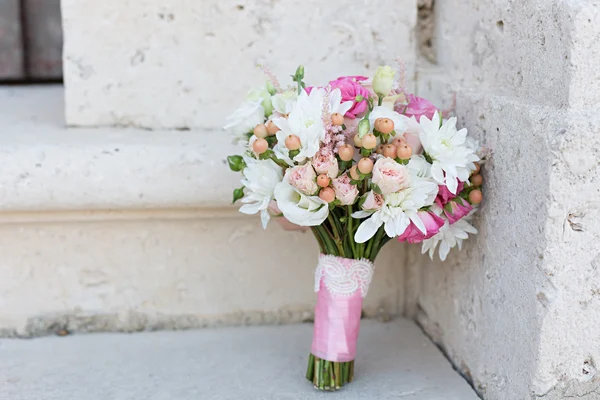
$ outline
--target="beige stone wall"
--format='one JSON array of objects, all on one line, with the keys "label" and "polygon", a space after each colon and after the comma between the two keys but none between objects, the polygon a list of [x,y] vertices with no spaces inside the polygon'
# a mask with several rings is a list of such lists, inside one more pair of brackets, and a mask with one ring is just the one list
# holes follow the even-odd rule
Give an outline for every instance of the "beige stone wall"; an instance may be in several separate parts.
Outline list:
[{"label": "beige stone wall", "polygon": [[598,399],[596,365],[600,359],[600,343],[595,332],[600,331],[600,303],[597,289],[600,285],[598,268],[600,225],[598,195],[599,189],[600,120],[597,116],[598,72],[589,67],[598,63],[598,3],[573,1],[478,2],[458,0],[436,3],[436,33],[437,65],[424,64],[419,89],[449,105],[448,90],[457,91],[457,114],[468,129],[495,153],[484,169],[486,198],[476,223],[481,235],[469,242],[463,253],[455,253],[446,263],[428,262],[421,272],[418,319],[486,399],[576,398]]},{"label": "beige stone wall", "polygon": [[291,83],[289,77],[302,62],[306,68],[306,83],[319,84],[342,75],[370,73],[381,63],[391,62],[399,55],[406,61],[408,71],[414,71],[415,51],[414,29],[417,9],[414,0],[389,0],[374,2],[366,0],[304,1],[182,1],[170,3],[156,0],[144,0],[135,2],[80,0],[64,0],[62,9],[66,39],[64,53],[67,114],[67,124],[78,126],[117,125],[151,128],[213,128],[222,126],[224,119],[252,86],[262,84],[262,72],[256,65],[265,64],[279,77],[284,85]]}]

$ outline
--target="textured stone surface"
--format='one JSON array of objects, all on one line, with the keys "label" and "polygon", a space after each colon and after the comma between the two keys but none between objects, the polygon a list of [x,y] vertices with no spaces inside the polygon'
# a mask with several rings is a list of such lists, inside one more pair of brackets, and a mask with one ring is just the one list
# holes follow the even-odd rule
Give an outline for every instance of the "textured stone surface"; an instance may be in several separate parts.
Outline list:
[{"label": "textured stone surface", "polygon": [[466,400],[476,400],[477,396],[441,354],[412,322],[402,319],[385,324],[363,320],[358,345],[355,381],[337,393],[317,392],[304,377],[312,330],[310,324],[273,327],[236,328],[180,332],[137,333],[132,335],[114,334],[80,335],[62,338],[54,337],[26,341],[0,340],[0,399],[15,400],[107,400],[143,399],[152,400],[227,399],[313,399],[338,398],[349,399]]},{"label": "textured stone surface", "polygon": [[375,3],[366,0],[304,1],[186,1],[169,4],[156,0],[145,0],[132,3],[120,1],[64,0],[63,6],[65,41],[65,70],[67,121],[69,125],[114,125],[156,128],[213,128],[222,126],[224,118],[240,102],[247,90],[264,82],[258,64],[268,65],[285,86],[291,83],[289,77],[299,64],[305,64],[307,83],[323,83],[340,75],[370,73],[381,63],[390,62],[399,55],[405,60],[408,71],[414,71],[415,49],[414,30],[417,10],[415,0],[386,0]]},{"label": "textured stone surface", "polygon": [[236,152],[228,135],[203,130],[191,131],[162,131],[94,129],[67,130],[64,126],[63,87],[57,86],[12,87],[0,88],[0,124],[3,128],[0,137],[0,149],[3,159],[3,172],[0,176],[0,210],[11,211],[86,210],[100,209],[105,210],[164,208],[173,207],[223,207],[231,203],[231,190],[239,184],[239,175],[230,172],[225,162],[225,157]]},{"label": "textured stone surface", "polygon": [[426,65],[420,73],[419,90],[444,105],[450,104],[451,91],[457,91],[457,114],[463,125],[495,153],[484,169],[484,202],[476,224],[481,234],[469,242],[463,252],[453,254],[446,263],[430,262],[421,270],[418,321],[442,347],[485,399],[558,399],[574,397],[590,400],[600,398],[600,378],[595,370],[600,356],[600,301],[598,295],[600,276],[598,271],[600,228],[598,195],[600,191],[600,120],[597,116],[598,94],[597,69],[592,67],[600,62],[597,41],[600,34],[598,21],[600,8],[598,2],[568,1],[513,1],[509,2],[456,0],[436,3],[438,65]]},{"label": "textured stone surface", "polygon": [[29,78],[40,79],[60,79],[62,76],[62,44],[63,38],[61,24],[60,0],[26,0],[22,2],[25,15],[25,33],[27,44],[27,73]]},{"label": "textured stone surface", "polygon": [[[239,177],[226,168],[222,159],[228,152],[210,152],[202,140],[209,134],[204,131],[145,131],[129,129],[66,129],[60,125],[61,106],[60,87],[29,87],[0,90],[1,125],[0,148],[3,162],[0,177],[0,336],[31,336],[48,334],[63,329],[74,331],[133,331],[149,329],[180,329],[193,327],[294,322],[310,319],[316,297],[312,290],[318,251],[311,233],[285,232],[274,222],[266,232],[261,228],[259,218],[245,217],[229,205],[231,192]],[[375,277],[365,307],[366,316],[381,317],[402,313],[405,296],[402,286],[404,245],[392,242],[377,259]],[[292,258],[289,249],[296,249]]]},{"label": "textured stone surface", "polygon": [[[263,232],[258,220],[231,215],[213,219],[202,216],[169,214],[153,212],[130,220],[111,220],[111,216],[101,216],[98,221],[66,221],[32,222],[16,221],[0,224],[0,250],[3,255],[0,267],[0,328],[5,336],[32,336],[48,334],[64,328],[73,331],[131,331],[151,329],[180,329],[194,327],[298,322],[311,317],[316,297],[313,292],[314,272],[319,251],[311,234],[283,232],[275,223]],[[377,260],[375,277],[363,308],[368,317],[401,313],[402,292],[400,286],[402,271],[394,259],[403,246],[389,245]],[[294,256],[290,258],[290,249],[294,249]]]},{"label": "textured stone surface", "polygon": [[23,46],[21,26],[20,7],[19,0],[5,0],[0,3],[0,80],[20,79],[24,77],[23,54]]}]

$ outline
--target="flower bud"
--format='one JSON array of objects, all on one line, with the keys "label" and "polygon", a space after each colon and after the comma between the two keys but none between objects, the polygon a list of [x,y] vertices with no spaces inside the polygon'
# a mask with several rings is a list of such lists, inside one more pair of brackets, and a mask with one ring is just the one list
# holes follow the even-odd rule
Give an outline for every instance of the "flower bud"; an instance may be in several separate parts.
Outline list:
[{"label": "flower bud", "polygon": [[393,159],[397,157],[397,148],[395,145],[391,144],[388,144],[383,146],[383,150],[382,154],[386,157],[392,158]]},{"label": "flower bud", "polygon": [[267,129],[269,136],[273,136],[274,135],[280,130],[273,122],[274,121],[269,121],[267,124]]},{"label": "flower bud", "polygon": [[289,150],[296,150],[300,149],[301,145],[301,141],[297,135],[288,135],[285,140],[285,147]]},{"label": "flower bud", "polygon": [[344,121],[344,117],[341,114],[337,113],[333,113],[331,116],[332,125],[339,126],[343,125]]},{"label": "flower bud", "polygon": [[252,147],[255,153],[259,154],[259,155],[265,152],[269,147],[268,143],[265,139],[261,138],[257,138],[252,145]]},{"label": "flower bud", "polygon": [[296,71],[295,76],[300,79],[303,79],[304,77],[304,67],[303,65],[299,65]]},{"label": "flower bud", "polygon": [[355,146],[358,147],[362,147],[362,138],[361,140],[359,133],[355,134],[354,138],[353,138]]},{"label": "flower bud", "polygon": [[391,119],[387,118],[377,118],[375,121],[374,125],[376,130],[386,135],[391,133],[394,129],[394,123]]},{"label": "flower bud", "polygon": [[362,139],[363,148],[369,150],[374,149],[377,145],[377,138],[372,134],[370,133],[365,135]]},{"label": "flower bud", "polygon": [[372,160],[369,158],[363,158],[358,162],[357,166],[360,173],[365,174],[369,174],[372,172],[374,164]]},{"label": "flower bud", "polygon": [[392,144],[396,146],[397,147],[399,147],[407,143],[403,136],[397,136],[392,140]]},{"label": "flower bud", "polygon": [[349,173],[350,177],[354,180],[360,180],[360,177],[357,170],[357,165],[355,165],[350,168]]},{"label": "flower bud", "polygon": [[273,84],[270,80],[267,80],[266,84],[266,88],[270,95],[274,95],[276,94],[276,90]]},{"label": "flower bud", "polygon": [[319,193],[319,197],[324,201],[328,203],[329,203],[335,200],[335,190],[330,187],[325,187],[321,189]]},{"label": "flower bud", "polygon": [[268,136],[268,133],[267,128],[265,124],[257,124],[253,131],[254,135],[258,138],[264,138]]},{"label": "flower bud", "polygon": [[379,66],[377,70],[373,79],[372,86],[375,93],[380,96],[387,96],[391,91],[393,87],[394,80],[395,70],[389,66]]},{"label": "flower bud", "polygon": [[474,190],[469,193],[469,199],[470,203],[475,204],[479,204],[482,200],[482,192],[479,190]]},{"label": "flower bud", "polygon": [[353,147],[354,146],[352,146],[348,144],[344,144],[339,148],[338,153],[341,160],[345,161],[349,161],[353,159],[355,151]]},{"label": "flower bud", "polygon": [[363,138],[370,130],[370,124],[368,119],[366,118],[360,121],[358,125],[358,131],[359,137]]},{"label": "flower bud", "polygon": [[326,187],[330,185],[329,184],[331,180],[326,174],[319,174],[317,178],[317,182],[318,186],[322,187]]},{"label": "flower bud", "polygon": [[406,144],[405,145],[401,145],[397,150],[397,156],[402,160],[407,160],[411,158],[412,154],[412,148]]},{"label": "flower bud", "polygon": [[483,179],[481,175],[480,174],[476,174],[470,177],[470,179],[471,185],[476,186],[481,186],[483,182]]}]

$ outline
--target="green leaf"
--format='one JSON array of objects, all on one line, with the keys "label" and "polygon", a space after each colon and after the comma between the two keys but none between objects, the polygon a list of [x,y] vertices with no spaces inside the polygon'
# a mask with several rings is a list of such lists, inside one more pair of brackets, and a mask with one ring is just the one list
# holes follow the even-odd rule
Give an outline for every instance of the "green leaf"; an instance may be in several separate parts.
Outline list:
[{"label": "green leaf", "polygon": [[462,198],[458,196],[456,198],[455,196],[455,201],[461,205],[462,206],[464,206],[464,203]]},{"label": "green leaf", "polygon": [[269,149],[263,153],[259,155],[259,159],[264,160],[270,159],[274,154],[273,150]]},{"label": "green leaf", "polygon": [[357,168],[357,172],[359,176],[361,181],[371,176],[371,173],[367,174],[365,174],[361,173]]},{"label": "green leaf", "polygon": [[242,157],[243,156],[237,155],[227,156],[227,161],[230,169],[235,172],[239,172],[243,170],[246,166],[246,165]]},{"label": "green leaf", "polygon": [[268,142],[269,146],[273,146],[277,143],[277,139],[276,136],[268,136],[264,139]]},{"label": "green leaf", "polygon": [[362,148],[361,149],[361,154],[363,157],[367,157],[372,153],[372,149],[365,149],[364,147]]},{"label": "green leaf", "polygon": [[243,192],[244,187],[240,187],[242,188],[237,188],[233,190],[233,199],[232,204],[233,204],[238,200],[244,197],[244,190]]},{"label": "green leaf", "polygon": [[444,207],[444,209],[447,213],[452,214],[453,214],[452,211],[452,207],[449,201]]},{"label": "green leaf", "polygon": [[300,150],[290,150],[289,153],[289,157],[293,159],[296,156],[300,153]]},{"label": "green leaf", "polygon": [[382,195],[382,192],[378,185],[373,184],[372,186],[372,190],[376,193]]}]

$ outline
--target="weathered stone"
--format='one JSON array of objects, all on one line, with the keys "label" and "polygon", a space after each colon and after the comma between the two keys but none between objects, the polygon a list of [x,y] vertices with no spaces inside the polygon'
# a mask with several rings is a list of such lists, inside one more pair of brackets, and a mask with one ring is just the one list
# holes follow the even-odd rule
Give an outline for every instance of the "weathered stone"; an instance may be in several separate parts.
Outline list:
[{"label": "weathered stone", "polygon": [[600,33],[598,21],[600,8],[597,2],[559,1],[483,2],[460,0],[436,3],[438,31],[444,33],[437,36],[438,65],[425,67],[420,74],[419,90],[443,104],[449,104],[452,91],[457,93],[457,114],[461,123],[485,145],[493,150],[492,160],[483,167],[485,199],[475,223],[480,232],[461,253],[454,253],[445,263],[429,262],[423,267],[419,304],[422,311],[419,321],[486,399],[526,399],[576,397],[594,399],[598,397],[594,360],[600,359],[600,302],[597,295],[600,279],[598,268],[600,231],[600,180],[600,118],[597,113],[598,93],[597,65],[600,61],[597,38]]},{"label": "weathered stone", "polygon": [[292,83],[289,77],[300,63],[305,65],[307,84],[322,84],[341,75],[370,74],[381,63],[391,63],[398,55],[404,59],[408,72],[414,71],[416,9],[415,0],[387,0],[374,3],[364,0],[354,2],[313,0],[300,2],[273,1],[237,2],[216,0],[179,3],[167,3],[156,0],[137,1],[133,4],[121,1],[64,0],[63,7],[65,37],[65,70],[67,121],[69,125],[112,125],[154,128],[217,128],[222,126],[224,119],[241,101],[247,90],[264,82],[259,64],[269,66],[285,87]]}]

